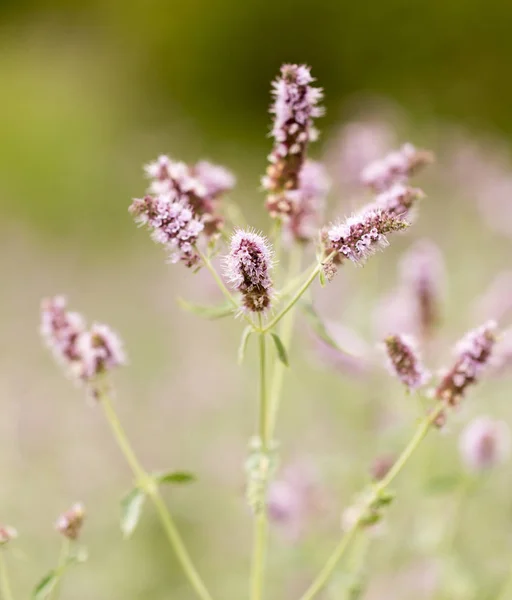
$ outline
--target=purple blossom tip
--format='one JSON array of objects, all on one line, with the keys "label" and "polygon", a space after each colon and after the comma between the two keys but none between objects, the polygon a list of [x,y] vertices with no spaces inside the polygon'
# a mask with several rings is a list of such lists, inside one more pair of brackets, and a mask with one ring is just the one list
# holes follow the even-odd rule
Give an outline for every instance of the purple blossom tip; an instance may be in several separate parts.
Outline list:
[{"label": "purple blossom tip", "polygon": [[76,503],[67,511],[61,515],[60,515],[55,524],[55,529],[70,540],[75,540],[79,537],[85,517],[85,509],[81,503]]},{"label": "purple blossom tip", "polygon": [[430,152],[415,148],[412,144],[408,143],[403,145],[400,149],[390,153],[383,158],[375,161],[366,166],[361,173],[361,182],[376,191],[381,192],[389,188],[396,183],[403,183],[412,175],[427,165],[432,163],[434,159],[434,155]]},{"label": "purple blossom tip", "polygon": [[455,364],[445,375],[435,390],[435,397],[449,405],[456,406],[464,396],[468,386],[476,383],[489,363],[496,340],[496,325],[495,321],[490,321],[480,327],[467,333],[458,343],[455,348],[456,358]]},{"label": "purple blossom tip", "polygon": [[242,295],[245,309],[251,312],[261,312],[266,310],[271,306],[272,290],[272,284],[270,273],[273,267],[272,258],[273,254],[266,238],[254,232],[239,229],[232,236],[229,254],[225,258],[224,265],[225,273],[230,282]]},{"label": "purple blossom tip", "polygon": [[430,376],[423,366],[416,348],[415,342],[407,336],[399,335],[391,335],[386,338],[384,342],[390,372],[396,376],[409,390],[415,390],[426,384]]},{"label": "purple blossom tip", "polygon": [[274,139],[274,146],[269,158],[270,164],[262,181],[263,188],[268,192],[267,207],[272,216],[288,215],[294,207],[285,193],[299,188],[299,176],[306,157],[308,144],[317,139],[318,134],[313,125],[313,120],[323,115],[324,109],[318,105],[323,96],[322,89],[310,86],[314,80],[311,76],[309,67],[302,65],[288,65],[282,65],[280,77],[274,82],[272,91],[274,102],[271,108],[274,119],[271,135]]},{"label": "purple blossom tip", "polygon": [[508,426],[505,422],[496,420],[488,417],[478,417],[469,423],[463,431],[459,439],[459,447],[461,456],[463,461],[469,470],[474,471],[484,471],[506,460],[510,456],[511,444],[510,431]]},{"label": "purple blossom tip", "polygon": [[418,188],[414,188],[398,183],[380,193],[375,200],[375,204],[384,211],[393,216],[399,217],[404,216],[411,217],[411,212],[417,201],[425,197],[423,191]]},{"label": "purple blossom tip", "polygon": [[46,344],[52,352],[58,363],[62,365],[73,379],[87,383],[92,381],[98,376],[126,363],[126,359],[121,340],[107,325],[94,324],[88,330],[82,316],[77,313],[68,311],[66,300],[63,296],[57,296],[49,299],[43,300],[41,310],[41,323],[40,332]]}]

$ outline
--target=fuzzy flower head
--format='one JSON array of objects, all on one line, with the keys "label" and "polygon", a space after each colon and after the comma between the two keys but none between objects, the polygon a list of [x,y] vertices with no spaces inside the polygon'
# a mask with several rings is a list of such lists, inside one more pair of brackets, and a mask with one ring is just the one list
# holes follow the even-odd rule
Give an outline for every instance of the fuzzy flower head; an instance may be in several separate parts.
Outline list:
[{"label": "fuzzy flower head", "polygon": [[321,217],[324,209],[326,196],[329,192],[331,183],[324,166],[318,161],[306,160],[300,172],[298,189],[287,193],[294,203],[294,209],[283,225],[283,234],[287,240],[294,240],[302,243],[306,243],[314,239],[317,234]]},{"label": "fuzzy flower head", "polygon": [[427,165],[433,163],[433,154],[427,151],[418,149],[408,142],[398,150],[391,152],[382,159],[374,161],[364,168],[361,174],[361,182],[375,191],[380,192],[388,189],[396,183],[404,183],[412,175]]},{"label": "fuzzy flower head", "polygon": [[18,537],[18,533],[16,529],[12,527],[7,525],[8,526],[0,526],[0,547],[15,539]]},{"label": "fuzzy flower head", "polygon": [[378,194],[375,200],[375,204],[384,211],[393,216],[398,217],[406,216],[410,218],[413,216],[412,211],[418,200],[424,197],[424,193],[418,188],[414,188],[398,183]]},{"label": "fuzzy flower head", "polygon": [[420,240],[414,244],[402,259],[400,267],[400,275],[413,312],[416,328],[421,334],[422,338],[428,338],[440,321],[441,306],[443,297],[445,278],[445,266],[441,252],[435,244],[428,240]]},{"label": "fuzzy flower head", "polygon": [[280,77],[273,83],[274,102],[271,108],[274,118],[271,135],[274,139],[274,146],[269,158],[270,164],[262,181],[263,188],[268,192],[267,207],[272,216],[286,215],[293,211],[293,202],[284,193],[299,189],[299,176],[306,157],[308,144],[317,139],[318,134],[313,125],[314,118],[322,116],[324,111],[319,105],[323,95],[321,89],[312,86],[313,79],[306,65],[282,65]]},{"label": "fuzzy flower head", "polygon": [[43,300],[41,310],[41,333],[46,344],[50,348],[56,359],[73,379],[80,382],[90,383],[98,376],[124,364],[126,360],[122,344],[118,336],[105,325],[94,324],[88,329],[82,316],[76,313],[68,311],[66,300],[62,295],[49,299]]},{"label": "fuzzy flower head", "polygon": [[232,284],[242,295],[245,309],[251,312],[263,312],[270,307],[272,295],[272,281],[270,277],[270,273],[273,267],[272,258],[272,252],[265,237],[251,231],[237,230],[232,237],[229,254],[225,258],[224,266],[226,275]]},{"label": "fuzzy flower head", "polygon": [[55,524],[55,529],[68,539],[75,540],[79,537],[85,517],[85,510],[82,504],[76,503],[67,511],[61,515],[60,515]]},{"label": "fuzzy flower head", "polygon": [[492,419],[488,417],[478,417],[468,424],[462,433],[459,439],[459,447],[462,459],[467,467],[472,471],[483,471],[503,462],[509,457],[511,448],[510,430],[508,426],[505,422]]},{"label": "fuzzy flower head", "polygon": [[480,327],[467,333],[455,347],[456,359],[454,366],[445,375],[435,390],[435,397],[449,405],[456,406],[464,396],[468,386],[476,383],[489,363],[496,340],[496,325],[495,321],[490,321]]},{"label": "fuzzy flower head", "polygon": [[413,340],[407,336],[391,335],[386,338],[384,343],[390,371],[393,374],[405,385],[408,390],[414,390],[423,386],[429,380],[429,374],[423,366]]},{"label": "fuzzy flower head", "polygon": [[405,229],[409,224],[401,219],[391,215],[371,205],[341,223],[332,225],[324,232],[325,253],[328,255],[335,251],[337,263],[347,258],[358,265],[362,265],[372,255],[389,245],[387,234]]}]

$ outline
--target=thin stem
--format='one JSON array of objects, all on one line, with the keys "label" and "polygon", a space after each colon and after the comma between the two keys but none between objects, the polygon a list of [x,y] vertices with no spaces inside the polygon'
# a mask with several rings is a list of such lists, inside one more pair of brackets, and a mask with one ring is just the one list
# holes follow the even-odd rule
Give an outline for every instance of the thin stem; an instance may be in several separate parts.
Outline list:
[{"label": "thin stem", "polygon": [[[276,426],[285,374],[285,366],[280,360],[276,360],[274,366],[270,390],[269,409],[270,413],[269,418],[269,438],[272,439]],[[295,311],[291,311],[282,320],[279,334],[284,347],[288,350],[292,340]],[[291,252],[287,279],[293,277],[300,267],[302,256],[302,249],[296,246]]]},{"label": "thin stem", "polygon": [[[239,304],[225,285],[222,279],[216,270],[208,257],[196,246],[195,248],[203,263],[212,276],[217,285],[222,293],[228,301],[232,304],[234,308],[239,309]],[[252,326],[255,331],[257,331],[257,328],[253,321],[246,314],[242,312],[241,314],[246,321]]]},{"label": "thin stem", "polygon": [[196,569],[191,559],[180,535],[158,489],[150,476],[141,465],[130,444],[123,428],[119,420],[108,395],[104,392],[99,400],[116,441],[136,478],[136,483],[147,495],[152,501],[154,505],[168,539],[189,582],[201,600],[213,600]]},{"label": "thin stem", "polygon": [[61,549],[57,566],[56,571],[57,575],[56,579],[55,584],[48,597],[48,600],[56,600],[59,596],[61,579],[65,569],[69,554],[70,548],[70,542],[69,538],[65,537],[62,542]]},{"label": "thin stem", "polygon": [[337,564],[350,546],[352,541],[361,527],[366,510],[375,502],[400,473],[427,434],[435,420],[446,407],[441,401],[431,413],[420,422],[413,436],[386,476],[374,486],[365,503],[360,512],[360,517],[354,521],[337,546],[324,567],[308,589],[301,598],[301,600],[311,600],[325,585],[335,569]]},{"label": "thin stem", "polygon": [[[250,595],[251,600],[261,600],[263,592],[263,586],[266,557],[266,549],[268,533],[268,528],[265,497],[266,493],[267,481],[263,481],[263,488],[262,492],[263,496],[262,506],[258,508],[258,512],[255,517],[254,526],[253,549],[253,555],[251,572]],[[259,432],[262,456],[264,460],[268,459],[267,454],[269,450],[268,427],[267,376],[266,361],[266,339],[264,333],[259,333],[259,360],[260,364],[259,405]],[[259,325],[261,330],[262,326],[261,315],[259,315]]]},{"label": "thin stem", "polygon": [[13,597],[10,585],[5,558],[5,553],[4,549],[0,549],[0,588],[2,596],[2,600],[13,600]]}]

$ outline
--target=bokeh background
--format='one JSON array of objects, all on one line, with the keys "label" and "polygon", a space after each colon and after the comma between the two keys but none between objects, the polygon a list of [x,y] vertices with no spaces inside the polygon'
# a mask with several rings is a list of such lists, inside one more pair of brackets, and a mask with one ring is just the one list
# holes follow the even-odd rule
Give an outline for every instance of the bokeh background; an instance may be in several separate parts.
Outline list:
[{"label": "bokeh background", "polygon": [[[299,0],[217,1],[0,1],[0,307],[0,470],[0,519],[20,530],[9,560],[16,598],[27,598],[37,579],[56,563],[60,541],[52,526],[57,515],[80,499],[89,513],[83,537],[91,558],[67,576],[61,597],[72,600],[193,598],[150,509],[130,542],[123,542],[119,530],[119,500],[132,480],[99,411],[63,378],[40,343],[37,331],[40,297],[65,292],[73,307],[121,332],[131,364],[116,375],[118,411],[147,467],[190,469],[198,474],[197,484],[165,493],[199,566],[217,598],[238,598],[246,594],[251,522],[244,500],[244,461],[255,418],[255,357],[250,349],[245,367],[235,365],[240,322],[202,321],[177,309],[176,297],[213,302],[219,297],[208,276],[166,264],[164,252],[134,227],[126,208],[146,188],[141,166],[162,152],[189,162],[206,157],[235,171],[239,182],[233,194],[257,228],[270,229],[258,183],[269,151],[269,87],[282,62],[307,62],[326,93],[322,135],[311,154],[326,161],[334,183],[329,214],[348,214],[365,194],[353,184],[360,157],[409,141],[435,150],[438,161],[418,182],[429,194],[414,230],[361,270],[347,268],[330,287],[313,292],[324,318],[350,326],[371,347],[379,340],[379,302],[396,287],[399,259],[417,238],[428,237],[440,247],[446,263],[446,292],[438,344],[431,355],[433,369],[448,363],[450,345],[483,316],[479,299],[498,273],[510,267],[512,244],[512,173],[507,149],[512,135],[511,5],[503,0],[370,1],[355,3]],[[278,430],[283,465],[313,479],[323,502],[301,524],[299,536],[274,527],[269,570],[269,598],[296,598],[340,537],[340,513],[367,479],[373,458],[402,448],[418,414],[418,407],[380,369],[362,378],[346,368],[329,369],[304,322],[300,322]],[[398,499],[389,516],[387,534],[375,537],[367,564],[371,575],[365,599],[431,598],[440,580],[450,582],[449,598],[493,598],[507,576],[512,555],[512,479],[505,465],[479,480],[459,503],[457,488],[432,493],[430,479],[464,471],[457,450],[458,431],[472,416],[484,413],[512,422],[509,381],[501,377],[479,387],[444,435],[433,435],[397,484]],[[449,553],[443,541],[455,514],[462,515]],[[340,598],[344,583],[338,577],[324,597]],[[355,120],[366,124],[362,136],[346,125]],[[511,286],[498,294],[510,302]]]}]

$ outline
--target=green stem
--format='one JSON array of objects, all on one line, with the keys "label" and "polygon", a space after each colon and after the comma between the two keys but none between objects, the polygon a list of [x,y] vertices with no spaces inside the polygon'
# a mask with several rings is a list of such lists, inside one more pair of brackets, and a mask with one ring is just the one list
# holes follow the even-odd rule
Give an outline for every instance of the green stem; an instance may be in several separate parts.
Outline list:
[{"label": "green stem", "polygon": [[0,548],[0,588],[2,596],[2,600],[13,600],[13,596],[11,590],[10,585],[5,558],[5,550]]},{"label": "green stem", "polygon": [[189,582],[201,600],[213,600],[196,569],[191,559],[173,520],[158,489],[152,479],[139,462],[129,442],[125,432],[119,420],[109,397],[106,393],[101,393],[100,403],[103,408],[107,421],[122,453],[127,461],[136,479],[136,483],[148,496],[152,500],[170,544]]},{"label": "green stem", "polygon": [[[251,571],[250,594],[251,600],[261,600],[263,592],[263,586],[266,557],[266,549],[268,533],[268,526],[266,508],[266,493],[267,481],[263,481],[263,493],[262,506],[258,508],[258,512],[255,517],[254,526],[253,549],[253,555]],[[267,459],[269,450],[268,427],[267,371],[266,366],[266,339],[264,333],[259,333],[259,351],[260,373],[259,396],[260,396],[259,407],[259,434],[261,446],[261,452],[263,459]],[[259,317],[259,322],[260,330],[262,327],[261,314]]]},{"label": "green stem", "polygon": [[70,542],[69,538],[65,537],[62,542],[61,549],[57,566],[56,571],[57,576],[53,587],[48,597],[48,600],[56,600],[59,596],[61,579],[65,569],[69,554],[70,548]]},{"label": "green stem", "polygon": [[446,407],[441,401],[431,413],[420,422],[412,438],[385,477],[376,484],[373,488],[360,512],[360,517],[355,521],[342,538],[338,545],[317,577],[308,589],[303,595],[300,600],[312,600],[321,589],[325,586],[335,569],[339,561],[350,546],[357,533],[361,528],[362,524],[362,520],[366,512],[390,485],[399,474],[407,463],[427,434],[435,420]]}]

